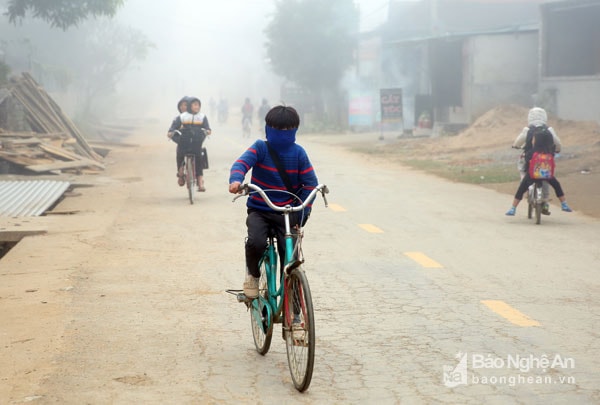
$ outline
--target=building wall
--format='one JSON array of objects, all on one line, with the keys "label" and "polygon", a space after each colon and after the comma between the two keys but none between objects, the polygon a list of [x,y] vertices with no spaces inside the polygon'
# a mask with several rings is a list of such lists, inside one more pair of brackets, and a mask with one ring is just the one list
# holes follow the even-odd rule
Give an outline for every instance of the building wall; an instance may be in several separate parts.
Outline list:
[{"label": "building wall", "polygon": [[592,121],[596,121],[600,123],[600,77],[589,77],[585,78],[554,78],[544,79],[540,81],[540,91],[538,100],[538,104],[542,106],[562,119],[571,120]]},{"label": "building wall", "polygon": [[468,121],[471,121],[483,113],[500,104],[511,103],[531,106],[534,94],[537,93],[538,73],[538,35],[537,31],[528,32],[473,36],[465,40],[464,51],[464,86],[463,93],[464,107]]}]

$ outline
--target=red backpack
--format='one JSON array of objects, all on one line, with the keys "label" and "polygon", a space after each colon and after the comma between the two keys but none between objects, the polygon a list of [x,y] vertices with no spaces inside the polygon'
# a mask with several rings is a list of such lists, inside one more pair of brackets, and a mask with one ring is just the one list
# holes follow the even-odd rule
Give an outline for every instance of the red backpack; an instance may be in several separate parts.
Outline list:
[{"label": "red backpack", "polygon": [[537,179],[542,180],[546,179],[551,179],[554,177],[555,163],[554,158],[554,154],[550,153],[534,152],[531,159],[529,163],[529,175],[531,179]]}]

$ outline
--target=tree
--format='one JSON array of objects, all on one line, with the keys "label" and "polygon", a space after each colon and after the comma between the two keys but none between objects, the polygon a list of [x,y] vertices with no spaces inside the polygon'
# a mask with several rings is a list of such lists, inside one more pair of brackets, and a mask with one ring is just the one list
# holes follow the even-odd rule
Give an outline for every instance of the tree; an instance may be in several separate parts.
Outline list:
[{"label": "tree", "polygon": [[358,35],[359,25],[358,9],[352,0],[278,0],[276,4],[275,12],[265,31],[267,38],[266,51],[274,72],[307,90],[315,96],[315,104],[317,115],[322,118],[323,108],[322,103],[325,92],[337,92],[340,81],[347,69],[353,64]]},{"label": "tree", "polygon": [[0,60],[0,88],[8,83],[8,77],[11,71],[10,67],[4,62]]},{"label": "tree", "polygon": [[24,19],[29,12],[34,17],[48,22],[53,27],[58,27],[65,30],[73,26],[77,26],[80,22],[90,17],[108,16],[110,17],[114,16],[118,8],[123,5],[124,0],[20,0],[9,0],[7,10],[4,14],[8,16],[11,23],[15,23]]},{"label": "tree", "polygon": [[154,44],[139,30],[114,23],[107,22],[106,24],[97,24],[86,39],[86,46],[83,57],[80,62],[79,69],[83,84],[82,88],[84,91],[82,109],[84,115],[89,116],[99,98],[111,95],[124,74],[137,62],[145,59],[150,49],[156,48]]}]

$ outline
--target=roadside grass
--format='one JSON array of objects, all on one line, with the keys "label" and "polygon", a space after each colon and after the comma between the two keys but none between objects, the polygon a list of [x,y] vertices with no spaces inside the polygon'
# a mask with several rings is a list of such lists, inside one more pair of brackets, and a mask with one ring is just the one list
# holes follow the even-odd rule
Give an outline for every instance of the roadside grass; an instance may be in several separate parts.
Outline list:
[{"label": "roadside grass", "polygon": [[505,162],[493,159],[483,159],[457,160],[454,154],[451,160],[449,155],[444,155],[435,156],[430,159],[426,158],[415,159],[415,156],[427,156],[427,151],[411,145],[400,146],[396,144],[394,148],[380,147],[375,147],[371,145],[356,145],[350,148],[357,152],[377,157],[385,157],[414,169],[433,174],[452,181],[473,184],[486,184],[513,183],[521,180],[514,161]]},{"label": "roadside grass", "polygon": [[515,167],[514,163],[509,164],[491,163],[483,163],[472,165],[466,165],[459,162],[448,162],[432,160],[399,159],[400,162],[412,168],[436,175],[457,182],[473,184],[486,184],[505,183],[519,181],[520,177]]}]

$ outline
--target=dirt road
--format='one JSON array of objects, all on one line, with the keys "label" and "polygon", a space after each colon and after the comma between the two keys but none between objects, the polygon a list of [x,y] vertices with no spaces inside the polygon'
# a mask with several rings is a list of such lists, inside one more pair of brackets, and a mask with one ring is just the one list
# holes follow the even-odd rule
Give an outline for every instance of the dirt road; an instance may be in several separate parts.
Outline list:
[{"label": "dirt road", "polygon": [[[307,229],[305,252],[314,271],[309,275],[317,312],[318,346],[314,383],[305,395],[294,391],[287,367],[284,341],[275,337],[270,353],[263,358],[254,351],[247,311],[224,290],[241,286],[243,271],[244,201],[232,203],[226,187],[230,164],[249,143],[232,129],[224,128],[207,141],[211,166],[205,177],[207,190],[192,207],[187,201],[184,189],[176,186],[174,145],[167,142],[162,127],[147,128],[127,141],[139,146],[115,148],[108,156],[106,173],[73,178],[80,185],[46,217],[2,220],[0,228],[45,229],[47,234],[25,238],[0,261],[0,398],[2,403],[78,404],[287,403],[425,403],[444,401],[456,403],[535,402],[537,398],[591,403],[600,400],[598,363],[598,241],[598,221],[580,214],[551,216],[539,246],[558,240],[552,260],[529,256],[516,238],[532,228],[524,217],[506,219],[502,215],[507,199],[493,191],[473,186],[454,184],[407,169],[349,154],[334,143],[306,136],[301,143],[310,145],[320,179],[332,187],[331,210],[318,201]],[[442,382],[444,365],[456,366],[455,354],[461,350],[490,355],[559,353],[577,359],[577,369],[552,370],[554,376],[575,376],[578,383],[547,386],[470,385],[452,389]],[[538,322],[538,327],[520,327],[481,304],[492,299],[507,301]],[[405,254],[422,250],[442,264],[442,269],[422,267]],[[463,207],[469,209],[468,217],[456,213]]]}]

